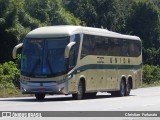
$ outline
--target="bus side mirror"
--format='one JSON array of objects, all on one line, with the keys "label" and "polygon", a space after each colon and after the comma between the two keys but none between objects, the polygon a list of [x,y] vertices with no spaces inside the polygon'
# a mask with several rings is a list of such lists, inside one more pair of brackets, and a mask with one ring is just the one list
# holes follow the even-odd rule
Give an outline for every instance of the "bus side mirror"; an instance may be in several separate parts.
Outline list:
[{"label": "bus side mirror", "polygon": [[64,58],[69,58],[70,51],[72,47],[77,43],[75,42],[71,42],[66,46],[65,51]]},{"label": "bus side mirror", "polygon": [[23,46],[23,43],[21,43],[17,45],[13,48],[12,55],[13,59],[16,59],[17,54],[17,50]]}]

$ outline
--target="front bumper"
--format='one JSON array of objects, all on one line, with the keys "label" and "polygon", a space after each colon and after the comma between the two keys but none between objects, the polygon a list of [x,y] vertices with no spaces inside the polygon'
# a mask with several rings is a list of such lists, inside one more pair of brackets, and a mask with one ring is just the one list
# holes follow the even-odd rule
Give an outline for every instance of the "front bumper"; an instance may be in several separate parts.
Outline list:
[{"label": "front bumper", "polygon": [[25,82],[27,83],[20,82],[21,90],[22,93],[25,94],[34,94],[38,93],[51,94],[68,94],[68,81],[66,81],[62,83],[52,82]]}]

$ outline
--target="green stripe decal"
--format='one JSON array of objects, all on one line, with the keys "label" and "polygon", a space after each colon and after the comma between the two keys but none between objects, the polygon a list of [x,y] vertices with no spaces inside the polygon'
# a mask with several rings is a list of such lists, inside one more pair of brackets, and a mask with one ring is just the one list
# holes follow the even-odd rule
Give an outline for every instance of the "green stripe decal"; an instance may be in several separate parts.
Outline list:
[{"label": "green stripe decal", "polygon": [[85,65],[78,68],[71,73],[72,74],[77,74],[77,70],[81,72],[92,69],[107,69],[105,70],[110,69],[123,69],[132,70],[141,69],[142,68],[142,64],[138,65],[120,65],[112,64],[114,65],[108,64],[88,64],[90,65]]}]

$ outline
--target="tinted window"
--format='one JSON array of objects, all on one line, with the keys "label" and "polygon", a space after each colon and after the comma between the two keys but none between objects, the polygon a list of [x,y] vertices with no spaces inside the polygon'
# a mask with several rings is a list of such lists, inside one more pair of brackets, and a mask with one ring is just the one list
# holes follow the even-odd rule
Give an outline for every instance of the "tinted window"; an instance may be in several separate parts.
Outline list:
[{"label": "tinted window", "polygon": [[34,76],[34,77],[37,76],[56,76],[64,73],[66,70],[64,66],[65,62],[64,58],[64,54],[65,48],[69,42],[68,36],[63,38],[59,38],[45,39],[25,39],[22,56],[21,63],[21,71],[23,75]]},{"label": "tinted window", "polygon": [[69,68],[72,69],[76,64],[78,56],[80,43],[80,35],[78,34],[74,35],[73,34],[70,38],[70,41],[75,42],[77,43],[72,47],[70,51],[69,62]]},{"label": "tinted window", "polygon": [[98,36],[88,35],[84,35],[83,40],[82,48],[81,57],[82,58],[88,55],[95,55],[112,56],[116,56],[133,57],[138,57],[141,53],[141,42],[136,40],[131,40],[123,39],[113,38]]},{"label": "tinted window", "polygon": [[[82,58],[88,55],[92,55],[93,53],[93,47],[91,47],[95,45],[91,43],[91,39],[89,38],[92,37],[88,35],[84,35],[83,40],[82,49],[81,54],[81,58]],[[94,41],[94,40],[93,39],[93,41]]]}]

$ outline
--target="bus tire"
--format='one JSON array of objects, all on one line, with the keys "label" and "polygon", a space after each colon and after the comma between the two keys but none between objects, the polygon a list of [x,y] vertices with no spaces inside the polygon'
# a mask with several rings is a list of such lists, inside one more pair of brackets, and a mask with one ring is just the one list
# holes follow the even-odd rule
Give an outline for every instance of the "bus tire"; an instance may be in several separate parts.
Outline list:
[{"label": "bus tire", "polygon": [[126,85],[126,89],[125,96],[129,96],[130,95],[131,87],[129,80]]},{"label": "bus tire", "polygon": [[39,93],[35,94],[36,99],[39,100],[44,100],[45,96],[46,95],[42,93]]},{"label": "bus tire", "polygon": [[120,86],[120,90],[118,92],[118,96],[121,97],[125,96],[126,92],[126,84],[124,80],[121,80]]},{"label": "bus tire", "polygon": [[84,95],[84,86],[81,80],[80,81],[78,86],[78,90],[77,93],[72,94],[72,96],[75,100],[79,100],[83,99]]}]

